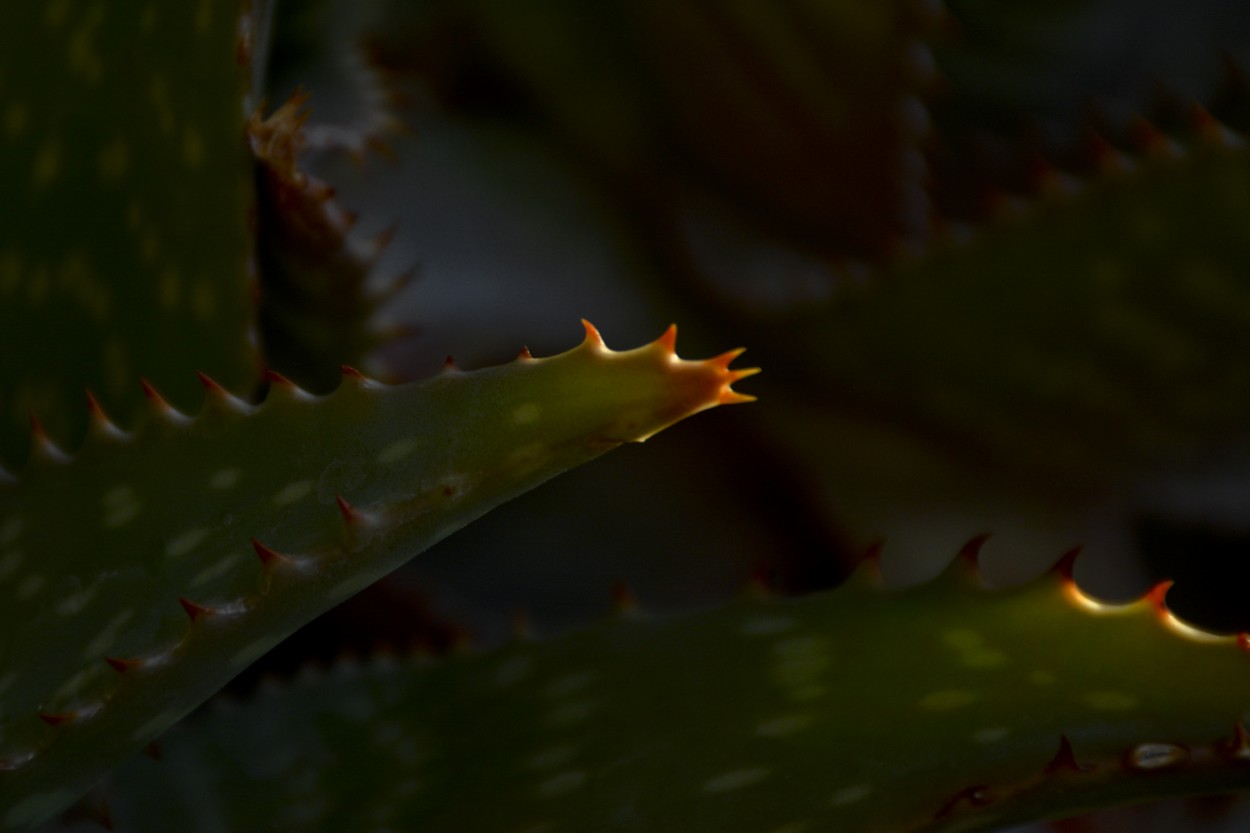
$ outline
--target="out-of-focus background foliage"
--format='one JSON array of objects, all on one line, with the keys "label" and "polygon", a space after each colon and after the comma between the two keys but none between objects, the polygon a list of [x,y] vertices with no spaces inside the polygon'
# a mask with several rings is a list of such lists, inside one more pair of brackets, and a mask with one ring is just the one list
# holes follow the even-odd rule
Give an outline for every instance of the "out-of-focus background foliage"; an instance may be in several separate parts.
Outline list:
[{"label": "out-of-focus background foliage", "polygon": [[[1181,579],[1171,600],[1181,613],[1218,630],[1246,629],[1247,480],[1236,375],[1250,340],[1209,327],[1226,309],[1152,320],[1130,359],[1102,352],[1103,332],[1082,330],[1090,302],[1066,252],[1086,247],[1131,264],[1121,296],[1127,308],[1167,306],[1194,276],[1181,270],[1136,276],[1137,246],[1100,221],[1053,232],[1046,217],[1065,217],[1064,198],[1039,194],[1047,183],[1100,194],[1114,165],[1138,168],[1159,128],[1187,153],[1201,143],[1195,105],[1240,128],[1247,101],[1242,71],[1250,52],[1250,8],[1234,0],[1073,0],[1042,2],[637,2],[515,4],[490,0],[282,1],[270,69],[271,103],[302,85],[312,96],[307,164],[359,215],[361,240],[394,223],[398,232],[378,271],[380,279],[416,265],[417,279],[384,314],[411,333],[384,356],[399,376],[431,375],[450,353],[465,368],[508,360],[523,345],[542,355],[571,347],[586,316],[614,347],[637,346],[678,321],[682,355],[699,356],[742,343],[766,372],[749,385],[760,405],[717,412],[559,479],[461,532],[309,632],[360,649],[376,640],[449,642],[459,628],[494,642],[523,608],[541,633],[564,629],[604,614],[619,580],[652,609],[713,604],[760,575],[787,593],[833,585],[870,544],[885,539],[885,574],[902,583],[932,575],[967,538],[989,531],[984,568],[992,582],[1021,581],[1083,543],[1080,579],[1094,594],[1126,599],[1165,573]],[[890,302],[862,302],[883,286],[926,282],[940,299],[945,281],[975,296],[895,320]],[[1216,418],[1168,423],[1164,441],[1133,427],[1155,411],[1180,410],[1196,393],[1227,405]],[[1143,161],[1143,192],[1165,218],[1223,210],[1178,186],[1154,189]],[[1244,296],[1250,243],[1211,253]],[[1159,371],[1176,335],[1199,356],[1178,370]],[[1058,393],[1036,409],[1037,369],[1059,377]],[[1110,390],[1130,406],[1107,415],[1088,404]],[[429,622],[412,615],[413,597],[429,599]],[[999,258],[960,254],[978,246],[1006,251]],[[1026,232],[1001,232],[1013,210]],[[957,365],[927,358],[950,347]]]}]

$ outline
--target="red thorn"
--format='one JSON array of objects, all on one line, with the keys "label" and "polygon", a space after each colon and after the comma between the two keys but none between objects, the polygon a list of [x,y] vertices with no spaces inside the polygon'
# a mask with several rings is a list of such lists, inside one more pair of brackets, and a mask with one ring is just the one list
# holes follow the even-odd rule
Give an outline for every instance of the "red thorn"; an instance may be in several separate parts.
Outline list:
[{"label": "red thorn", "polygon": [[275,385],[280,385],[288,387],[294,387],[294,383],[289,379],[278,372],[268,368],[263,375],[264,380]]},{"label": "red thorn", "polygon": [[289,559],[266,546],[253,537],[251,543],[263,566],[267,568],[272,564],[276,562],[281,563],[290,561]]},{"label": "red thorn", "polygon": [[956,558],[975,574],[980,575],[980,551],[990,536],[987,532],[972,537],[958,552]]},{"label": "red thorn", "polygon": [[1170,588],[1173,586],[1174,582],[1170,580],[1165,580],[1159,582],[1147,592],[1145,599],[1151,603],[1160,616],[1168,614],[1169,610],[1166,603],[1166,597]]},{"label": "red thorn", "polygon": [[125,673],[141,667],[146,663],[142,659],[105,657],[105,662],[119,673]]},{"label": "red thorn", "polygon": [[45,723],[54,728],[59,727],[73,720],[76,715],[72,712],[53,713],[39,712],[38,717]]},{"label": "red thorn", "polygon": [[340,495],[336,495],[336,501],[339,509],[345,522],[351,524],[359,522],[363,516]]},{"label": "red thorn", "polygon": [[453,356],[449,354],[446,357],[444,361],[444,371],[458,372],[460,370]]},{"label": "red thorn", "polygon": [[518,354],[517,359],[520,360],[531,360],[534,358],[531,352],[527,346],[523,346]]},{"label": "red thorn", "polygon": [[184,597],[180,597],[178,601],[192,622],[196,622],[205,616],[213,612],[212,608],[205,607],[192,602]]},{"label": "red thorn", "polygon": [[1250,652],[1250,633],[1243,632],[1238,634],[1237,639],[1238,645],[1243,651]]},{"label": "red thorn", "polygon": [[145,397],[153,404],[161,408],[168,408],[169,406],[165,400],[147,379],[141,377],[139,381]]},{"label": "red thorn", "polygon": [[98,422],[109,423],[110,421],[99,402],[91,391],[87,389],[86,394],[88,410],[92,419]]},{"label": "red thorn", "polygon": [[196,375],[202,385],[207,392],[215,396],[228,397],[229,393],[217,382],[203,372],[197,371]]},{"label": "red thorn", "polygon": [[581,322],[583,325],[585,333],[585,342],[594,347],[601,348],[605,348],[606,346],[601,334],[595,326],[586,319],[582,318]]},{"label": "red thorn", "polygon": [[41,443],[47,443],[49,440],[46,430],[33,410],[28,414],[30,431],[34,439]]},{"label": "red thorn", "polygon": [[671,324],[657,340],[656,343],[660,346],[667,352],[671,354],[676,354],[676,347],[677,329],[676,324]]},{"label": "red thorn", "polygon": [[616,613],[622,615],[637,612],[639,607],[637,599],[630,587],[623,581],[615,581],[612,588],[614,609]]},{"label": "red thorn", "polygon": [[1233,737],[1221,744],[1222,750],[1231,757],[1243,760],[1250,759],[1250,736],[1242,722],[1239,720],[1234,723]]},{"label": "red thorn", "polygon": [[1074,582],[1074,570],[1076,562],[1082,551],[1082,547],[1078,546],[1066,551],[1049,571],[1058,576],[1066,582]]},{"label": "red thorn", "polygon": [[361,381],[367,381],[367,379],[363,373],[357,369],[347,364],[340,365],[340,372],[343,377],[350,378]]},{"label": "red thorn", "polygon": [[1083,765],[1077,762],[1071,743],[1065,735],[1061,735],[1059,749],[1055,755],[1043,770],[1045,774],[1050,775],[1064,771],[1083,773],[1091,771],[1095,768],[1090,765]]}]

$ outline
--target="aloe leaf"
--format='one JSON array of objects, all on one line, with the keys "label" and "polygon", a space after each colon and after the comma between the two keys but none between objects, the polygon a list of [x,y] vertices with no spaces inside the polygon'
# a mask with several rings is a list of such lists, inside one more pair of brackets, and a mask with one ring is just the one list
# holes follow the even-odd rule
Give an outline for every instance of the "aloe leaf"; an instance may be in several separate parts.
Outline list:
[{"label": "aloe leaf", "polygon": [[1222,456],[1244,437],[1250,391],[1250,373],[1244,361],[1250,318],[1249,250],[1244,229],[1250,220],[1250,153],[1243,142],[1205,116],[1198,116],[1198,138],[1190,148],[1155,133],[1149,153],[1137,160],[1107,149],[1100,175],[1087,182],[1049,171],[1045,196],[1033,205],[1009,208],[984,228],[945,237],[923,253],[898,259],[861,287],[848,286],[823,305],[778,317],[759,338],[807,380],[818,373],[822,382],[806,389],[823,393],[835,409],[852,402],[859,411],[910,429],[914,434],[981,460],[996,460],[1032,481],[1045,471],[1067,492],[1123,486],[1128,475]]},{"label": "aloe leaf", "polygon": [[82,390],[88,387],[121,422],[129,424],[137,411],[132,384],[141,375],[153,381],[179,407],[191,407],[201,396],[190,370],[209,372],[233,390],[254,384],[259,365],[247,338],[252,317],[247,262],[251,247],[246,218],[251,197],[251,165],[243,136],[248,81],[247,48],[255,37],[253,18],[238,0],[201,0],[183,5],[54,0],[13,5],[0,29],[0,190],[5,196],[4,222],[0,224],[0,435],[0,463],[15,464],[27,455],[27,424],[33,411],[59,443],[76,446],[87,429]]},{"label": "aloe leaf", "polygon": [[234,829],[306,830],[751,831],[874,833],[898,830],[980,830],[1159,796],[1250,787],[1250,744],[1240,722],[1250,715],[1250,658],[1237,638],[1204,635],[1175,620],[1162,604],[1166,585],[1131,605],[1106,606],[1084,596],[1070,577],[1071,559],[1031,584],[987,591],[969,560],[976,542],[938,580],[905,590],[883,589],[865,569],[839,590],[800,600],[746,599],[714,611],[670,618],[631,614],[570,636],[441,661],[389,660],[313,673],[175,728],[161,740],[162,763],[138,757],[111,775],[105,793],[119,830]]},{"label": "aloe leaf", "polygon": [[640,440],[696,410],[747,398],[728,386],[751,371],[727,369],[739,350],[699,363],[676,358],[674,328],[648,346],[625,352],[610,352],[591,325],[580,347],[549,359],[521,358],[507,366],[466,373],[452,369],[422,384],[387,387],[349,372],[335,394],[318,400],[278,376],[265,403],[250,409],[210,381],[205,411],[193,420],[175,412],[151,390],[149,418],[133,436],[122,435],[97,409],[89,442],[71,462],[40,438],[32,464],[17,483],[0,487],[0,829],[18,829],[36,822],[76,796],[114,764],[149,741],[301,624],[341,601],[500,502],[625,441]]},{"label": "aloe leaf", "polygon": [[[555,3],[525,9],[497,0],[477,0],[473,3],[390,4],[394,10],[374,38],[377,54],[388,68],[428,70],[436,86],[458,71],[493,70],[506,80],[505,89],[521,91],[556,132],[610,175],[624,194],[711,195],[771,229],[826,251],[837,245],[860,253],[877,252],[904,231],[914,232],[920,161],[916,141],[928,121],[917,95],[931,79],[931,60],[921,40],[931,34],[935,5],[902,0],[876,3],[787,1],[778,3],[723,2],[718,4],[645,2]],[[466,43],[463,54],[436,65],[450,39]],[[412,48],[413,31],[429,39],[425,48]]]}]

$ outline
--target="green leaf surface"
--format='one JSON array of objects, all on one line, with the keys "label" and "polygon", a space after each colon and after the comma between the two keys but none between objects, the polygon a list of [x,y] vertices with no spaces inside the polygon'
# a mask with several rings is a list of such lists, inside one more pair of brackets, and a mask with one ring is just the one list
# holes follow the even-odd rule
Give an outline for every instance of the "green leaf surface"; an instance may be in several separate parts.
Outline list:
[{"label": "green leaf surface", "polygon": [[1149,157],[1133,160],[1108,150],[1103,172],[1089,183],[1053,174],[1048,194],[1033,205],[1006,207],[992,224],[965,234],[952,234],[918,255],[902,258],[861,286],[847,286],[826,303],[769,321],[769,334],[756,333],[766,347],[780,347],[775,360],[802,377],[817,401],[845,410],[848,405],[971,459],[999,462],[1017,478],[1045,474],[1064,490],[1123,486],[1128,477],[1171,465],[1219,459],[1244,441],[1250,400],[1250,282],[1245,278],[1250,264],[1250,150],[1216,124],[1206,122],[1194,147],[1186,149],[1160,135]]},{"label": "green leaf surface", "polygon": [[241,40],[252,21],[240,0],[196,0],[182,4],[88,0],[10,4],[0,33],[0,193],[4,194],[0,238],[0,464],[15,466],[27,455],[27,423],[34,412],[59,444],[76,447],[87,427],[82,393],[87,387],[127,426],[136,418],[134,380],[142,375],[160,386],[173,403],[186,408],[200,400],[192,371],[208,372],[235,391],[254,384],[258,365],[248,338],[252,317],[247,262],[251,251],[247,221],[252,168],[244,141],[246,49]]},{"label": "green leaf surface", "polygon": [[728,385],[750,372],[727,370],[739,350],[702,362],[681,361],[674,353],[675,328],[648,346],[625,352],[610,352],[591,326],[579,348],[549,359],[520,358],[510,365],[468,373],[452,369],[424,383],[390,387],[347,373],[335,394],[316,399],[279,377],[262,405],[252,409],[209,382],[205,411],[193,420],[170,409],[153,391],[147,419],[133,436],[123,435],[96,410],[90,440],[72,461],[40,444],[20,481],[0,487],[0,829],[22,829],[72,800],[111,767],[157,735],[293,630],[504,500],[625,441],[643,439],[675,421],[714,404],[746,400]]},{"label": "green leaf surface", "polygon": [[177,727],[160,741],[162,761],[138,757],[111,775],[104,792],[118,831],[257,829],[281,831],[579,831],[855,833],[980,830],[1158,796],[1250,787],[1250,747],[1239,723],[1250,715],[1250,656],[1236,638],[1199,634],[1173,619],[1161,602],[1165,588],[1136,603],[1107,607],[1084,597],[1063,569],[1022,586],[988,591],[963,557],[935,581],[905,590],[883,589],[865,569],[837,591],[799,600],[747,599],[713,611],[676,617],[623,616],[574,635],[439,661],[384,660],[317,671]]}]

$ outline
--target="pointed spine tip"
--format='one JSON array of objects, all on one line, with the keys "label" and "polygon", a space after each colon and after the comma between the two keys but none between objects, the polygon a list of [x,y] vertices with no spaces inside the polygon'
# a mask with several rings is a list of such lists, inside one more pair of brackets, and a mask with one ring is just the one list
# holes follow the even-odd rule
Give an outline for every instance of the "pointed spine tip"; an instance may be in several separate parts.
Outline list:
[{"label": "pointed spine tip", "polygon": [[336,503],[343,520],[348,524],[358,524],[363,518],[362,514],[357,510],[341,495],[336,495]]},{"label": "pointed spine tip", "polygon": [[1070,583],[1074,582],[1074,572],[1076,562],[1082,552],[1082,547],[1078,546],[1070,549],[1063,554],[1059,559],[1049,570],[1052,574],[1057,576],[1065,582]]},{"label": "pointed spine tip", "polygon": [[61,712],[57,713],[43,712],[39,712],[38,716],[46,725],[57,728],[73,721],[76,715],[72,712]]},{"label": "pointed spine tip", "polygon": [[1094,767],[1090,765],[1082,765],[1077,761],[1070,741],[1065,735],[1061,735],[1059,748],[1055,755],[1044,769],[1044,774],[1051,775],[1061,772],[1069,772],[1084,773],[1092,771]]},{"label": "pointed spine tip", "polygon": [[263,379],[272,385],[292,389],[296,387],[291,380],[275,370],[267,369],[263,375]]},{"label": "pointed spine tip", "polygon": [[619,616],[627,616],[637,613],[639,609],[637,598],[635,594],[626,582],[619,580],[613,583],[612,591],[613,599],[613,610]]},{"label": "pointed spine tip", "polygon": [[206,607],[195,603],[184,597],[180,597],[178,601],[184,611],[192,622],[197,622],[213,612],[212,608]]},{"label": "pointed spine tip", "polygon": [[585,335],[583,343],[597,349],[606,349],[606,345],[599,330],[589,321],[583,318],[581,322],[584,328]]},{"label": "pointed spine tip", "polygon": [[229,396],[228,392],[217,382],[205,373],[201,371],[196,371],[196,375],[205,391],[214,396],[223,398]]},{"label": "pointed spine tip", "polygon": [[1163,580],[1154,585],[1146,594],[1144,598],[1149,602],[1154,609],[1157,615],[1165,619],[1170,616],[1170,611],[1166,602],[1166,598],[1170,589],[1175,583],[1170,580]]},{"label": "pointed spine tip", "polygon": [[342,364],[340,367],[340,373],[345,379],[349,379],[360,382],[368,381],[366,376],[359,370],[347,364]]},{"label": "pointed spine tip", "polygon": [[139,381],[144,395],[151,403],[159,408],[169,408],[168,404],[151,383],[145,378],[141,377]]},{"label": "pointed spine tip", "polygon": [[1220,746],[1221,751],[1227,756],[1239,761],[1250,760],[1250,736],[1241,720],[1237,720],[1234,725],[1232,737],[1224,741]]},{"label": "pointed spine tip", "polygon": [[664,351],[671,355],[676,355],[677,325],[674,323],[669,325],[656,342]]},{"label": "pointed spine tip", "polygon": [[453,355],[448,354],[444,360],[443,371],[449,373],[456,373],[461,371]]},{"label": "pointed spine tip", "polygon": [[956,556],[957,561],[979,578],[981,574],[981,553],[982,549],[991,536],[987,533],[982,533],[973,537],[961,547]]},{"label": "pointed spine tip", "polygon": [[251,544],[263,567],[267,569],[276,564],[285,564],[290,562],[290,559],[278,553],[253,537]]},{"label": "pointed spine tip", "polygon": [[530,361],[534,358],[528,346],[522,346],[522,347],[517,356],[517,360],[522,361]]},{"label": "pointed spine tip", "polygon": [[118,673],[126,673],[137,669],[145,665],[145,661],[141,659],[131,658],[125,658],[105,657],[104,661]]}]

